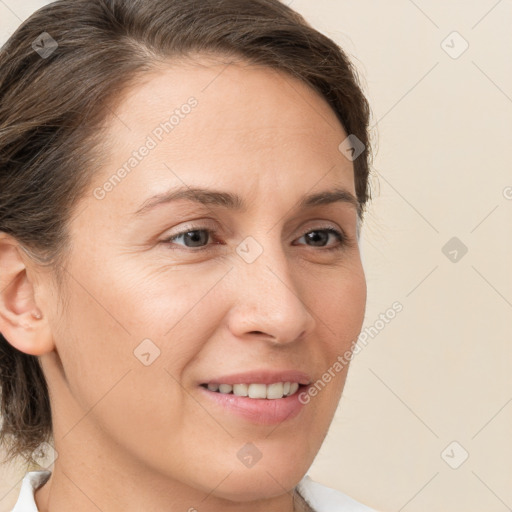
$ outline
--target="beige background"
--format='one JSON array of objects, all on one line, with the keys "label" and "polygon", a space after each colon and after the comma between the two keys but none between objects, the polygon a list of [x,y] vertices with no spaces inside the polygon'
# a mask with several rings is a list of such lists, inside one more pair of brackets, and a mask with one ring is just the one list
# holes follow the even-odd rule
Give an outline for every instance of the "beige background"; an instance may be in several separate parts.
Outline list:
[{"label": "beige background", "polygon": [[[313,478],[383,511],[425,512],[429,511],[502,512],[512,509],[512,345],[509,338],[512,319],[512,192],[511,148],[512,134],[512,2],[508,0],[455,1],[435,0],[295,0],[287,1],[316,27],[337,41],[354,58],[373,108],[374,144],[374,200],[363,230],[364,258],[369,291],[366,326],[375,326],[377,331],[353,361],[341,405],[325,443],[309,473]],[[0,0],[0,38],[3,42],[32,11],[48,2],[31,0]],[[0,468],[0,511],[8,511],[15,501],[23,474],[10,467]],[[381,329],[376,322],[396,300],[403,304],[403,311]],[[457,237],[456,246],[441,250],[452,237]],[[461,242],[469,251],[461,257]],[[459,57],[465,41],[470,45]]]}]

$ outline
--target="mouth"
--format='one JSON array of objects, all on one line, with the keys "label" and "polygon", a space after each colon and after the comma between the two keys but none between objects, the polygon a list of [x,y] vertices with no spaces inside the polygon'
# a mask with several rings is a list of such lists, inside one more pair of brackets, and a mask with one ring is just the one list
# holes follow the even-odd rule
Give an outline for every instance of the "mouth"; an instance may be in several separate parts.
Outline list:
[{"label": "mouth", "polygon": [[201,386],[213,392],[229,395],[229,394],[241,397],[247,397],[251,399],[266,399],[273,400],[291,396],[299,392],[300,389],[307,387],[307,385],[296,382],[285,381],[287,382],[277,382],[269,384],[261,383],[240,383],[232,385],[225,383],[203,383]]},{"label": "mouth", "polygon": [[198,386],[205,401],[216,409],[219,415],[226,413],[253,424],[270,425],[290,421],[301,413],[305,405],[300,399],[300,394],[310,386],[312,382],[308,375],[301,372],[293,371],[269,372],[264,370],[213,378],[203,383]]}]

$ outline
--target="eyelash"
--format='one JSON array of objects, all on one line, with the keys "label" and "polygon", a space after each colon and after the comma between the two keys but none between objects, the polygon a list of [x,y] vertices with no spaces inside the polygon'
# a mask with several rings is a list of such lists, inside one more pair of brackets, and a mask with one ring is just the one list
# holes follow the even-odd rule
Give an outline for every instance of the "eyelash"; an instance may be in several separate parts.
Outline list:
[{"label": "eyelash", "polygon": [[[320,250],[325,251],[338,251],[344,249],[347,244],[348,246],[349,239],[343,232],[332,227],[324,227],[322,228],[316,228],[305,231],[299,238],[301,238],[311,232],[319,232],[323,231],[334,235],[338,238],[339,244],[337,244],[333,247],[319,247]],[[170,246],[171,248],[174,240],[190,232],[205,231],[214,237],[215,239],[216,231],[208,228],[199,226],[197,227],[190,227],[163,240],[161,242]],[[184,246],[180,246],[185,250],[191,252],[198,252],[210,249],[211,245],[216,245],[216,243],[212,244],[209,244],[205,246],[194,248]],[[316,246],[308,246],[313,248]],[[305,243],[300,245],[306,245]]]}]

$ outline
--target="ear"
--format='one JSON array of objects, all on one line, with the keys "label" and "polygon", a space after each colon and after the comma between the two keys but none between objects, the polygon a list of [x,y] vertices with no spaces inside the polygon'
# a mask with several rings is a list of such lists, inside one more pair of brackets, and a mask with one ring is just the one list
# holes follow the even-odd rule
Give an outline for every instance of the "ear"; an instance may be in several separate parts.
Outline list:
[{"label": "ear", "polygon": [[19,244],[13,237],[0,231],[0,332],[11,345],[22,352],[32,355],[39,355],[49,352],[54,349],[53,337],[44,310],[36,303],[33,283],[29,276],[31,269],[35,272],[35,268],[28,268],[29,259]]}]

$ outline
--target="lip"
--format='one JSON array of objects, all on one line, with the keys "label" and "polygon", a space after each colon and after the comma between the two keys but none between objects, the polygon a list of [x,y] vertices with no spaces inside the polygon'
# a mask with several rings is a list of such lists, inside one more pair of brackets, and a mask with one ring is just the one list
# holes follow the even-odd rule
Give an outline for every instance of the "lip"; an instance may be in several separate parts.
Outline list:
[{"label": "lip", "polygon": [[[299,399],[299,394],[305,390],[311,383],[309,376],[303,372],[292,370],[276,371],[256,370],[252,371],[213,378],[201,383],[198,387],[201,394],[208,402],[219,409],[219,415],[227,412],[252,423],[263,425],[273,425],[292,420],[301,412],[304,405]],[[298,390],[292,395],[277,399],[256,399],[207,390],[204,384],[248,384],[252,383],[271,384],[277,382],[296,382],[300,385]]]},{"label": "lip", "polygon": [[280,382],[296,382],[302,385],[307,385],[311,383],[310,377],[305,373],[300,371],[294,370],[268,371],[269,370],[255,370],[250,372],[239,373],[216,377],[204,381],[199,384],[206,384],[210,383],[215,384],[228,384],[232,385],[237,384],[249,384],[253,383],[270,384]]}]

